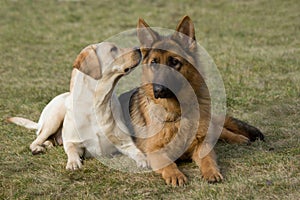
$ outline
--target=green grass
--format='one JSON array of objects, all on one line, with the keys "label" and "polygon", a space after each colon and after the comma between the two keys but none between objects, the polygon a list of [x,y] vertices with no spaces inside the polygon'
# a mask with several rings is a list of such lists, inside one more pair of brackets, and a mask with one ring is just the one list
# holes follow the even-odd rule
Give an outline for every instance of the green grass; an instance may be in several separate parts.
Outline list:
[{"label": "green grass", "polygon": [[[298,0],[248,1],[153,1],[135,1],[129,0],[119,1],[19,1],[0,1],[0,75],[0,110],[1,122],[0,135],[1,139],[0,150],[0,199],[31,199],[35,198],[62,199],[76,198],[81,199],[172,199],[300,199],[300,136],[300,100],[300,39],[300,4]],[[32,156],[28,147],[35,137],[34,132],[6,123],[4,119],[10,116],[23,116],[37,121],[42,109],[53,97],[68,90],[71,67],[76,56],[82,48],[89,44],[99,42],[120,32],[136,27],[138,17],[144,18],[150,25],[174,29],[180,17],[187,14],[192,18],[196,27],[196,35],[199,42],[209,53],[218,67],[225,84],[229,112],[235,116],[257,126],[265,133],[266,143],[256,142],[249,146],[243,146],[220,143],[216,146],[220,167],[225,178],[223,183],[210,185],[203,180],[195,163],[182,163],[180,167],[189,179],[188,185],[179,189],[166,186],[160,176],[153,173],[137,174],[125,173],[111,169],[103,165],[97,160],[86,160],[83,170],[76,172],[65,171],[66,157],[62,148],[53,148],[43,155]]]}]

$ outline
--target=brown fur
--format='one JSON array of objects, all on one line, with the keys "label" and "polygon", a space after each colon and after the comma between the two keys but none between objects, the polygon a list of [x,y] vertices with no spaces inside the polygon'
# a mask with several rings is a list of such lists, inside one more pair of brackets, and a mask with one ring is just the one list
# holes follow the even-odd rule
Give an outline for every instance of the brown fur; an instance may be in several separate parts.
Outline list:
[{"label": "brown fur", "polygon": [[[209,152],[203,157],[200,156],[201,152],[209,149],[209,144],[203,143],[211,119],[210,108],[210,98],[208,89],[203,78],[194,67],[199,65],[194,27],[190,18],[185,16],[179,23],[176,29],[177,32],[170,36],[161,36],[150,28],[142,19],[139,20],[137,33],[141,44],[141,49],[143,56],[143,74],[142,78],[144,85],[137,90],[132,96],[130,102],[130,115],[134,129],[136,133],[136,143],[139,148],[147,154],[151,167],[165,179],[166,183],[174,186],[186,183],[187,179],[172,160],[181,148],[187,149],[180,157],[193,159],[200,168],[203,178],[210,182],[217,182],[223,179],[217,164],[216,156],[213,150]],[[199,121],[188,120],[184,121],[178,100],[175,98],[155,98],[153,92],[153,86],[151,81],[158,79],[168,79],[167,74],[155,74],[151,67],[151,61],[155,60],[160,64],[170,66],[170,57],[178,60],[181,65],[176,65],[175,69],[183,75],[189,82],[194,90],[192,93],[196,94],[201,117]],[[263,138],[259,130],[245,123],[230,117],[226,116],[225,124],[220,138],[235,143],[245,143],[258,137]],[[192,94],[183,86],[176,96],[180,95],[184,98],[180,103],[189,105]],[[157,126],[163,128],[153,136],[151,129],[140,129],[138,127],[149,126],[154,119]],[[188,143],[187,133],[196,128],[197,132],[194,138],[192,138],[189,146],[183,146]],[[181,38],[180,33],[187,35],[190,38]],[[194,112],[191,105],[190,113]],[[159,109],[158,104],[165,109]],[[167,148],[162,153],[161,148]],[[184,58],[178,55],[184,55]],[[171,146],[167,145],[173,142]]]},{"label": "brown fur", "polygon": [[97,58],[95,50],[95,45],[90,45],[88,46],[82,50],[75,60],[73,66],[73,68],[77,68],[78,69],[87,75],[88,75],[97,80],[101,77],[101,68],[99,60]]}]

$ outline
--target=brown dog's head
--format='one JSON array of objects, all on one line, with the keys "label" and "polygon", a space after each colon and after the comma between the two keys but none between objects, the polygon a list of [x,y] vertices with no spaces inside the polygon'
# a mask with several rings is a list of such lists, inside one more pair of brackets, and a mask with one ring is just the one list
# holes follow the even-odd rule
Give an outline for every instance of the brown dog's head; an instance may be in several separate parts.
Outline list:
[{"label": "brown dog's head", "polygon": [[[152,91],[153,98],[156,102],[160,99],[175,99],[178,94],[185,89],[185,84],[180,80],[182,75],[186,79],[195,91],[199,90],[200,86],[204,81],[197,69],[198,62],[197,43],[195,39],[195,33],[194,26],[191,20],[187,15],[178,23],[176,30],[173,34],[167,36],[161,35],[152,29],[143,19],[139,19],[137,32],[139,40],[141,44],[141,49],[143,57],[143,83],[147,85],[148,89],[147,91]],[[171,90],[168,86],[177,86]],[[178,74],[180,75],[173,75]]]}]

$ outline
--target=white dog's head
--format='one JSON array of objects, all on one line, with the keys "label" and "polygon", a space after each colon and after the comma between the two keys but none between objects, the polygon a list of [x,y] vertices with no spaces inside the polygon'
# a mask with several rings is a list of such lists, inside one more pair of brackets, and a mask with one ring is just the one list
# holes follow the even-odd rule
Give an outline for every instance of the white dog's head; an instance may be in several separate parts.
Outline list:
[{"label": "white dog's head", "polygon": [[101,78],[110,78],[106,76],[120,77],[128,73],[141,62],[141,53],[139,49],[135,48],[120,48],[113,44],[108,42],[103,42],[96,44],[90,45],[83,49],[77,57],[74,63],[73,67],[78,69],[87,75],[92,77],[97,80]]}]

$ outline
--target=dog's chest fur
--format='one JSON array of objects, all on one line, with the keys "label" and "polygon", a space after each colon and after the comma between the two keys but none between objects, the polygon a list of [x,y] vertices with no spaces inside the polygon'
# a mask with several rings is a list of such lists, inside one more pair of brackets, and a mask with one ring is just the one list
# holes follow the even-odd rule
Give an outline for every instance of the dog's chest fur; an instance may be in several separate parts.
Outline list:
[{"label": "dog's chest fur", "polygon": [[[199,127],[195,126],[195,122],[199,122],[197,120],[193,121],[181,120],[180,113],[174,112],[168,112],[164,109],[159,104],[155,104],[148,96],[144,94],[142,89],[139,89],[139,91],[133,94],[130,104],[130,110],[132,122],[135,131],[136,137],[135,141],[137,146],[144,152],[148,153],[153,152],[159,150],[163,148],[171,142],[176,135],[178,139],[172,146],[174,152],[179,151],[185,144],[189,144],[189,146],[186,146],[185,157],[190,157],[190,156],[196,145],[203,141],[204,135],[200,134],[204,131]],[[187,136],[191,130],[195,130],[195,129],[199,128],[193,138],[189,138]],[[139,127],[148,127],[148,129],[139,129]],[[183,130],[179,132],[179,128]],[[191,139],[191,142],[188,142],[189,139]]]}]

